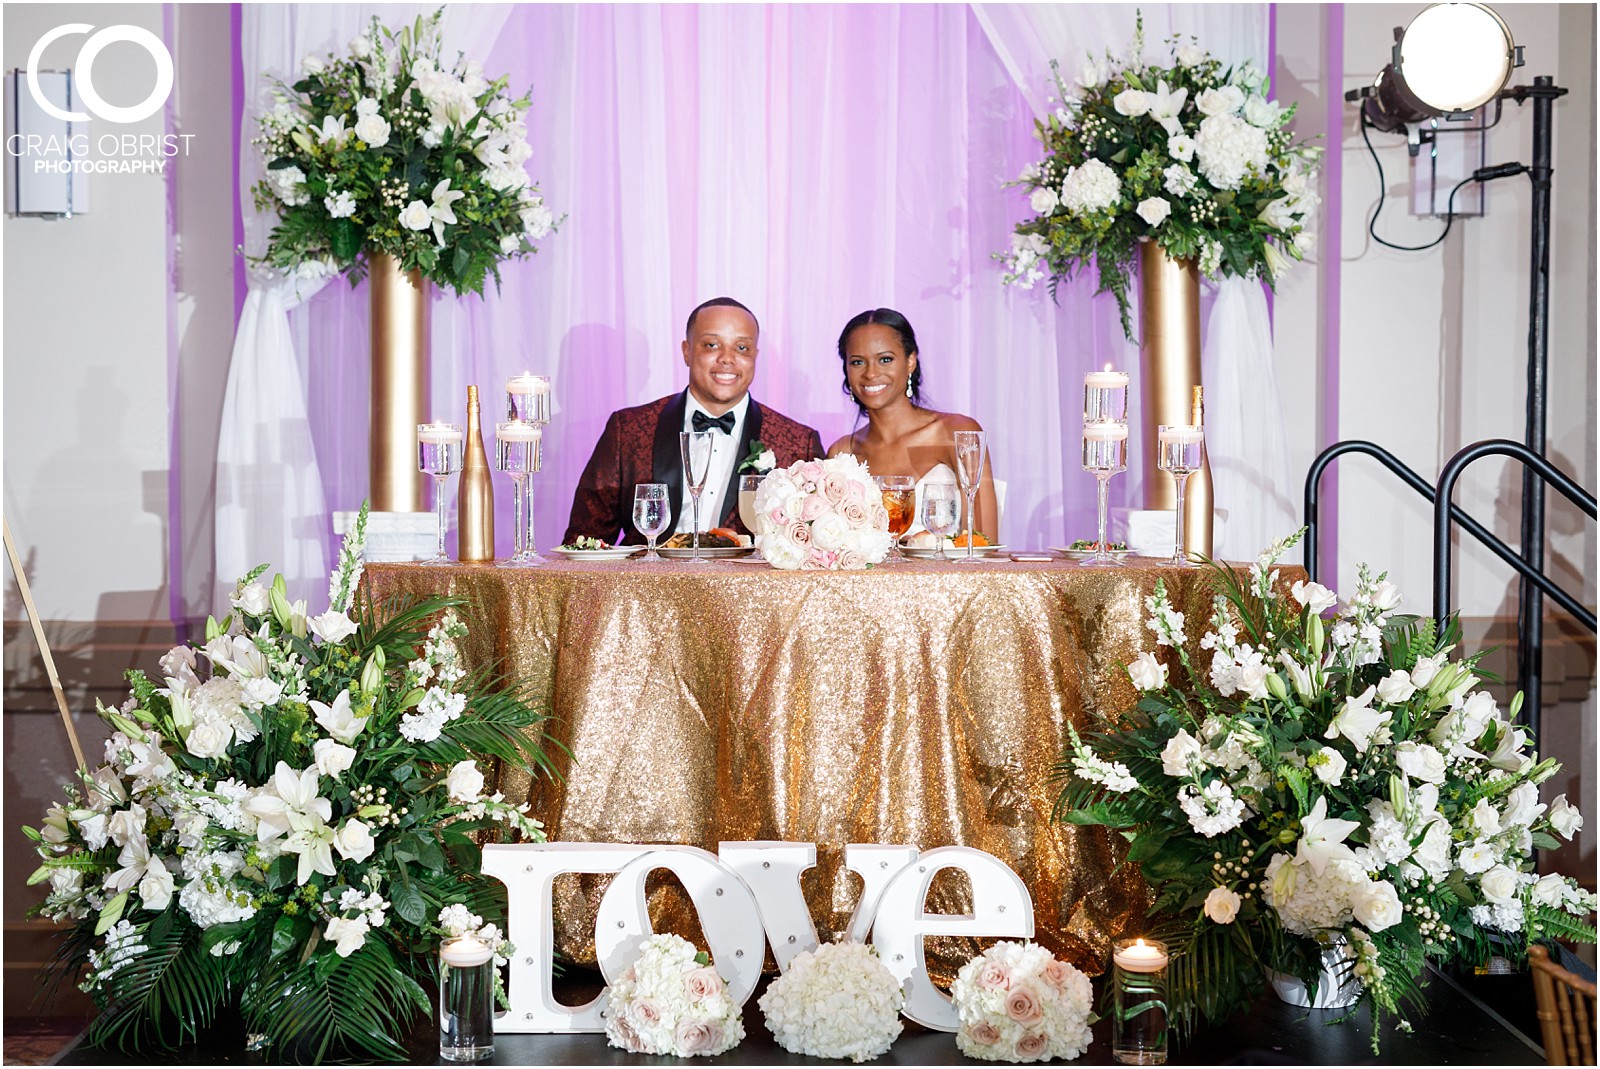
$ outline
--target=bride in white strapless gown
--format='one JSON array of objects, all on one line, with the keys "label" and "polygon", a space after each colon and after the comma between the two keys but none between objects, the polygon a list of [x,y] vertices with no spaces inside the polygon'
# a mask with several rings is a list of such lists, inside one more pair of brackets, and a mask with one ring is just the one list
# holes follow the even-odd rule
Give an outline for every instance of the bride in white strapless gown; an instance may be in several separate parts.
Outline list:
[{"label": "bride in white strapless gown", "polygon": [[[921,511],[927,485],[943,481],[956,484],[954,432],[983,430],[979,424],[966,415],[934,411],[921,401],[922,372],[919,348],[912,326],[898,311],[882,308],[861,313],[847,323],[837,343],[847,389],[867,423],[832,444],[829,456],[850,452],[865,462],[874,475],[920,475],[916,482],[915,509],[907,534],[922,532]],[[975,528],[992,543],[998,541],[999,515],[991,454],[975,496]]]}]

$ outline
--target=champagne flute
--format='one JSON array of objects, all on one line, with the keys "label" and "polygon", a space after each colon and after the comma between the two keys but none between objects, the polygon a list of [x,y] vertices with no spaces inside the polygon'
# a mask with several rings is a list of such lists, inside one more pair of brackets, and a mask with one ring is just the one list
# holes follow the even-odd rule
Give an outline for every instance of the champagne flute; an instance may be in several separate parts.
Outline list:
[{"label": "champagne flute", "polygon": [[447,526],[445,485],[448,476],[459,472],[462,466],[464,436],[461,424],[447,423],[419,424],[417,430],[419,469],[434,478],[435,498],[434,506],[438,524],[436,557],[422,563],[435,566],[450,564],[445,544]]},{"label": "champagne flute", "polygon": [[1174,555],[1170,563],[1173,567],[1194,567],[1187,557],[1185,495],[1187,478],[1201,468],[1203,448],[1203,428],[1196,425],[1160,425],[1158,429],[1158,469],[1172,473],[1176,486],[1176,526]]},{"label": "champagne flute", "polygon": [[514,486],[515,546],[513,557],[500,563],[500,567],[528,567],[544,563],[544,559],[537,554],[533,546],[532,491],[531,474],[540,470],[542,429],[536,424],[517,420],[496,423],[497,469],[510,476]]},{"label": "champagne flute", "polygon": [[[754,542],[760,534],[761,518],[756,509],[755,504],[756,495],[765,476],[754,473],[741,475],[739,481],[738,509],[740,520],[750,533]],[[765,559],[758,545],[752,559]]]},{"label": "champagne flute", "polygon": [[891,536],[891,548],[887,560],[893,564],[906,560],[900,548],[900,540],[911,525],[916,505],[915,479],[907,475],[886,475],[873,477],[882,495],[884,507],[889,517],[888,530]]},{"label": "champagne flute", "polygon": [[1104,421],[1085,424],[1083,430],[1082,467],[1097,478],[1098,533],[1096,550],[1092,556],[1079,562],[1081,566],[1116,566],[1118,562],[1110,556],[1107,541],[1109,481],[1112,476],[1126,469],[1128,427],[1125,422]]},{"label": "champagne flute", "polygon": [[633,515],[634,527],[648,540],[647,551],[642,560],[647,561],[659,561],[663,559],[656,551],[656,540],[667,527],[671,521],[668,485],[660,483],[642,483],[636,485],[634,498]]},{"label": "champagne flute", "polygon": [[700,500],[705,488],[712,457],[715,431],[680,431],[680,447],[685,479],[692,498],[693,550],[690,564],[700,564],[700,523],[699,518]]},{"label": "champagne flute", "polygon": [[960,499],[958,487],[954,482],[943,481],[926,484],[923,490],[921,519],[924,527],[936,537],[936,551],[934,559],[949,560],[944,551],[944,540],[958,529],[960,520]]},{"label": "champagne flute", "polygon": [[978,560],[974,552],[975,499],[980,485],[985,455],[986,433],[981,431],[956,431],[954,435],[958,477],[966,502],[966,516],[967,552],[960,562],[971,563]]}]

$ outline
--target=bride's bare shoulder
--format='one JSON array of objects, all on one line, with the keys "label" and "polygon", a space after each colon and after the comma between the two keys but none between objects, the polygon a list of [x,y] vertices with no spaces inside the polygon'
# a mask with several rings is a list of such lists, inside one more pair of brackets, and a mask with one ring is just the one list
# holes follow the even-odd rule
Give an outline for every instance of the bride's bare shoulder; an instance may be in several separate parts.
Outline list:
[{"label": "bride's bare shoulder", "polygon": [[838,439],[828,448],[826,456],[830,458],[845,453],[857,453],[857,445],[854,434],[849,434]]},{"label": "bride's bare shoulder", "polygon": [[968,416],[957,413],[938,413],[939,421],[942,425],[944,430],[952,433],[958,431],[979,431],[983,430],[982,426],[975,420]]}]

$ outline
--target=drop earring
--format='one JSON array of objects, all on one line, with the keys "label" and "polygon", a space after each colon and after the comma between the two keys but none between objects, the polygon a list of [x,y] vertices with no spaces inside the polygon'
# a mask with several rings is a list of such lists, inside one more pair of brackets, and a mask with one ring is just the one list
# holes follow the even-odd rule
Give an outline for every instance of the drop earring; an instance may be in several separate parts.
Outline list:
[{"label": "drop earring", "polygon": [[913,388],[909,378],[905,390],[906,397],[909,399],[913,396]]}]

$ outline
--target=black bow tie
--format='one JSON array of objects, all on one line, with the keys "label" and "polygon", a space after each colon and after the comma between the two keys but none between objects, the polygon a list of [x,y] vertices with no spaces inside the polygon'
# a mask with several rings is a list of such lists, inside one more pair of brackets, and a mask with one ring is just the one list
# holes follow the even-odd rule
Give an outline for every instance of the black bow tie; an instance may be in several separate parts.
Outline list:
[{"label": "black bow tie", "polygon": [[692,427],[697,432],[704,432],[714,428],[720,429],[723,433],[731,435],[736,421],[735,414],[731,411],[714,418],[702,411],[697,410],[692,413]]}]

